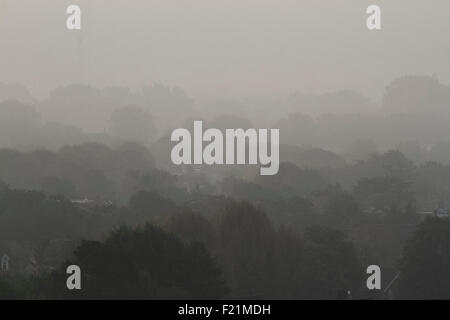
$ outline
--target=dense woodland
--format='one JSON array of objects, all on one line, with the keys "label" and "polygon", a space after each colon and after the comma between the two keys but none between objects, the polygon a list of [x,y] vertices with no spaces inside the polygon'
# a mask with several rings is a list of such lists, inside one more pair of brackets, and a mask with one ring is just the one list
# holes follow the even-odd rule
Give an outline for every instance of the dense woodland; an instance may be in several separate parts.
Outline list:
[{"label": "dense woodland", "polygon": [[[404,77],[391,82],[380,105],[354,92],[338,92],[319,96],[297,94],[278,100],[208,101],[196,102],[180,90],[157,85],[135,93],[125,88],[99,89],[77,85],[55,89],[46,100],[36,100],[21,86],[0,84],[0,165],[0,254],[9,256],[9,268],[0,273],[0,298],[23,299],[186,299],[351,299],[450,298],[450,221],[447,214],[450,202],[450,88],[433,77]],[[170,161],[170,129],[179,126],[190,126],[194,118],[205,119],[208,126],[218,128],[272,127],[281,129],[280,170],[276,176],[259,176],[257,166],[173,166]],[[65,267],[77,263],[82,269],[82,291],[67,291]],[[382,268],[382,291],[369,291],[366,287],[366,267],[374,263]]]}]

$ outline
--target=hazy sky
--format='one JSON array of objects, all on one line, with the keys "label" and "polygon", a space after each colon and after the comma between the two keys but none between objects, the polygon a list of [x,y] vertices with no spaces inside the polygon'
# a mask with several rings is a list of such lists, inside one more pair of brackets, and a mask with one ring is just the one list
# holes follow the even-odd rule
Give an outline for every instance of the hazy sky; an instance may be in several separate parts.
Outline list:
[{"label": "hazy sky", "polygon": [[[236,97],[251,95],[265,95],[274,96],[295,91],[320,92],[342,89],[355,89],[376,99],[382,94],[384,86],[395,77],[406,74],[437,74],[442,83],[450,83],[450,0],[344,0],[95,0],[0,0],[0,81],[24,83],[35,95],[42,96],[57,85],[77,82],[88,83],[96,86],[125,85],[135,88],[156,82],[180,86],[194,97],[205,96]],[[369,4],[381,4],[383,30],[374,32],[366,29],[366,9]],[[69,4],[80,4],[82,11],[82,31],[70,31],[66,29],[66,9]]]}]

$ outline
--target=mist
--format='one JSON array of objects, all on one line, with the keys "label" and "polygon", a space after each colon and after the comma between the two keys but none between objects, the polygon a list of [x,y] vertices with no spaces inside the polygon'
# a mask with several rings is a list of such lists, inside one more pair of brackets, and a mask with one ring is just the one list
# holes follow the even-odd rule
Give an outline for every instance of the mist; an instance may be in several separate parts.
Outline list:
[{"label": "mist", "polygon": [[[450,1],[446,0],[379,0],[382,30],[368,30],[366,8],[374,1],[274,0],[209,1],[166,0],[118,1],[94,0],[62,1],[0,0],[0,299],[48,299],[251,300],[449,299],[450,290]],[[66,9],[71,3],[81,7],[81,30],[68,30]]]},{"label": "mist", "polygon": [[383,32],[371,33],[365,27],[366,16],[365,10],[371,2],[355,0],[339,2],[304,0],[300,1],[249,0],[237,1],[133,1],[75,1],[83,10],[83,28],[78,32],[71,32],[64,28],[66,16],[65,10],[71,1],[52,1],[2,0],[0,10],[0,36],[2,40],[2,50],[0,58],[0,81],[24,83],[34,95],[43,98],[55,87],[74,83],[89,84],[96,87],[115,86],[128,86],[135,89],[155,83],[181,87],[195,98],[207,97],[238,98],[253,96],[275,97],[299,91],[320,94],[331,91],[350,89],[358,91],[372,99],[379,100],[387,83],[400,75],[411,74],[437,75],[445,84],[450,82],[450,50],[448,13],[450,6],[447,0],[437,0],[431,5],[421,0],[377,1],[383,9]]}]

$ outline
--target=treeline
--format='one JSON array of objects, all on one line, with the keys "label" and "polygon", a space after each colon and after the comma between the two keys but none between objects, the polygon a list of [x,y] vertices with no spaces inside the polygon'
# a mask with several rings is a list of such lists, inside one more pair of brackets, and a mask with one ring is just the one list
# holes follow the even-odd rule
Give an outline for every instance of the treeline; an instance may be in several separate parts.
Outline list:
[{"label": "treeline", "polygon": [[[262,210],[248,203],[225,199],[219,215],[205,216],[184,207],[172,206],[149,205],[145,209],[134,204],[105,213],[101,208],[92,208],[88,216],[79,208],[58,198],[49,198],[37,193],[3,190],[1,216],[8,212],[15,214],[23,209],[36,219],[28,222],[28,228],[14,231],[26,232],[28,241],[45,244],[36,256],[40,269],[29,275],[15,271],[0,276],[0,298],[51,299],[218,299],[223,298],[246,299],[293,299],[386,298],[391,297],[368,291],[365,285],[365,259],[344,231],[322,226],[309,227],[299,232],[285,226],[276,227]],[[397,272],[401,275],[393,287],[394,298],[444,298],[450,296],[449,272],[450,220],[434,218],[425,220],[411,236],[398,260]],[[53,266],[43,259],[55,250],[48,238],[71,237],[75,244],[63,254],[58,252],[59,261]],[[74,263],[81,267],[83,291],[67,291],[65,267]],[[104,221],[108,221],[112,231],[90,239],[83,228],[84,221],[92,228],[97,225],[96,234],[106,230]],[[163,201],[154,195],[146,194],[149,204]],[[92,224],[92,214],[103,223]],[[57,211],[49,211],[50,206],[57,206]],[[30,217],[22,216],[24,222]]]},{"label": "treeline", "polygon": [[[436,275],[447,276],[447,217],[423,222],[425,213],[448,212],[450,177],[450,167],[437,163],[415,164],[396,149],[355,163],[347,163],[331,152],[315,148],[301,149],[289,148],[287,162],[281,164],[279,174],[271,177],[259,176],[254,167],[240,166],[222,171],[214,167],[178,168],[157,169],[154,159],[155,150],[128,143],[112,147],[94,143],[67,146],[55,152],[45,151],[20,152],[13,150],[0,150],[0,211],[0,253],[10,256],[10,272],[1,275],[0,290],[5,296],[27,298],[93,298],[97,297],[152,298],[183,297],[274,298],[299,299],[348,297],[347,291],[355,298],[379,297],[365,289],[365,268],[372,264],[381,265],[384,281],[388,282],[401,274],[390,289],[391,297],[443,297],[449,292],[446,281],[437,282]],[[65,291],[64,268],[70,262],[86,266],[83,292],[73,293]],[[117,279],[122,271],[131,273],[134,277]],[[177,255],[165,254],[170,247]],[[413,280],[420,275],[425,281]],[[110,270],[113,263],[119,268]]]},{"label": "treeline", "polygon": [[334,151],[350,161],[364,160],[373,153],[382,153],[390,149],[399,149],[414,162],[435,161],[450,165],[449,121],[448,105],[450,101],[450,86],[440,83],[436,77],[422,76],[405,76],[393,80],[386,88],[385,94],[379,103],[371,101],[357,92],[349,91],[332,92],[319,95],[298,93],[276,99],[260,97],[239,100],[213,99],[195,101],[182,90],[161,85],[155,85],[134,91],[126,87],[95,88],[84,85],[70,85],[54,89],[47,98],[40,101],[34,98],[21,86],[0,83],[0,148],[12,148],[24,150],[43,148],[55,150],[67,144],[80,144],[86,142],[98,142],[109,144],[126,141],[134,141],[149,147],[162,138],[168,141],[167,136],[174,128],[187,127],[192,119],[203,120],[214,128],[280,128],[282,144],[301,147],[307,145]]},{"label": "treeline", "polygon": [[[333,154],[319,149],[305,150],[286,159],[293,162],[281,163],[279,175],[271,177],[260,177],[254,167],[238,166],[224,170],[216,167],[200,166],[195,168],[159,169],[154,165],[153,152],[136,144],[129,143],[113,148],[100,144],[90,143],[76,146],[67,146],[56,152],[45,151],[21,152],[13,150],[0,150],[0,180],[5,188],[43,191],[46,195],[55,197],[62,196],[68,204],[87,202],[82,208],[88,212],[97,207],[106,212],[101,215],[114,216],[108,212],[130,211],[128,217],[135,217],[127,221],[135,225],[146,222],[148,208],[152,208],[151,216],[157,216],[178,207],[187,208],[206,216],[216,216],[222,213],[227,197],[240,201],[247,201],[261,208],[276,226],[286,225],[299,232],[313,226],[333,227],[345,231],[355,241],[357,248],[389,268],[394,268],[404,243],[422,217],[419,212],[432,212],[438,209],[447,210],[449,205],[450,167],[432,162],[416,165],[398,151],[390,151],[353,164],[333,160]],[[6,218],[4,224],[7,235],[18,225],[10,227]],[[25,235],[17,233],[9,237],[14,240]],[[323,167],[325,158],[328,153],[330,162]],[[322,159],[321,165],[314,166],[315,159]],[[109,227],[109,222],[97,222]],[[26,215],[28,211],[22,210],[19,214]],[[90,214],[92,219],[99,214]]]},{"label": "treeline", "polygon": [[405,208],[409,204],[420,210],[431,210],[439,206],[448,206],[450,199],[446,191],[450,186],[450,166],[435,162],[427,162],[415,163],[398,150],[393,150],[379,154],[373,154],[366,159],[352,163],[346,161],[334,153],[317,148],[304,148],[282,145],[280,151],[282,162],[279,174],[273,177],[260,177],[255,166],[209,166],[183,167],[170,164],[161,165],[161,159],[169,159],[169,145],[146,148],[136,143],[118,143],[113,147],[98,143],[88,143],[63,147],[57,151],[39,150],[24,152],[11,149],[0,149],[0,180],[12,188],[36,190],[41,190],[54,195],[62,195],[69,199],[88,199],[119,204],[126,204],[133,193],[139,190],[156,191],[177,202],[182,202],[189,199],[191,193],[198,192],[205,194],[224,194],[237,198],[254,202],[302,197],[317,199],[333,185],[352,195],[365,211],[372,208],[384,210],[389,207]]},{"label": "treeline", "polygon": [[[93,224],[93,215],[100,219],[99,208],[92,208],[91,215],[87,215],[80,209],[60,199],[42,198],[34,203],[35,212],[26,211],[37,219],[26,223],[32,226],[28,229],[27,240],[35,242],[44,241],[46,237],[52,238],[64,236],[80,240],[73,254],[67,255],[68,260],[52,267],[46,267],[42,258],[46,256],[46,249],[52,251],[51,244],[42,250],[42,256],[36,256],[43,268],[30,277],[21,276],[19,272],[2,279],[4,289],[3,296],[30,298],[147,298],[151,299],[170,298],[196,299],[227,298],[280,298],[291,299],[326,298],[333,299],[346,290],[357,292],[362,289],[362,269],[354,247],[343,232],[322,227],[310,228],[302,235],[284,227],[276,227],[262,211],[247,203],[224,199],[225,205],[217,216],[205,216],[182,207],[173,206],[169,208],[154,196],[148,193],[145,197],[149,205],[144,208],[131,202],[129,206],[110,212],[105,218],[113,229],[107,236],[98,240],[81,240],[87,236],[80,223],[87,222],[91,230],[96,225],[100,231],[105,229],[105,224]],[[83,269],[83,291],[71,292],[66,289],[65,265],[76,263]],[[2,198],[30,198],[29,192],[5,190]],[[50,213],[45,203],[59,204],[58,212]],[[13,208],[18,205],[12,199],[3,201],[3,207]],[[76,222],[66,219],[71,214]],[[35,193],[34,197],[43,195]],[[112,216],[116,220],[111,223]]]}]

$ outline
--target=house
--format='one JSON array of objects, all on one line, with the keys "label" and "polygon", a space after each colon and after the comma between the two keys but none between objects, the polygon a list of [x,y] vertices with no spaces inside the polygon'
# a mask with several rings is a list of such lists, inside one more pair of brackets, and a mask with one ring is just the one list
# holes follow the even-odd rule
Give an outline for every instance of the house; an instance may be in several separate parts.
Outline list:
[{"label": "house", "polygon": [[418,211],[417,214],[425,218],[426,217],[432,217],[443,218],[447,218],[449,217],[448,210],[442,208],[438,208],[432,211]]},{"label": "house", "polygon": [[94,200],[91,200],[86,197],[84,199],[80,199],[72,200],[71,202],[75,204],[79,204],[86,205],[93,204],[94,202]]},{"label": "house", "polygon": [[439,208],[435,210],[434,213],[437,218],[447,218],[449,217],[448,212],[447,210],[440,208]]}]

